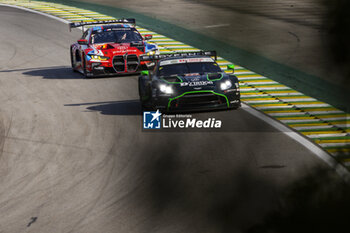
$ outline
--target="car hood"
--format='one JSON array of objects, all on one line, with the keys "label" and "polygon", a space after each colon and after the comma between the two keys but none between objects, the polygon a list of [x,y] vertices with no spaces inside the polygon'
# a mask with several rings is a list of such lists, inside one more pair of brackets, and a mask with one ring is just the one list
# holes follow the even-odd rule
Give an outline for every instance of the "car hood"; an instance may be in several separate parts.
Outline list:
[{"label": "car hood", "polygon": [[105,55],[105,52],[115,54],[136,53],[138,53],[140,52],[140,48],[144,47],[144,44],[142,43],[136,43],[138,44],[130,43],[106,43],[104,44],[96,44],[92,45],[93,49],[97,50],[101,50]]},{"label": "car hood", "polygon": [[216,89],[217,83],[218,82],[220,82],[229,78],[225,73],[209,73],[205,74],[196,74],[184,75],[180,75],[165,77],[161,77],[162,82],[169,83],[167,84],[172,84],[176,89],[188,91],[195,90],[212,90]]}]

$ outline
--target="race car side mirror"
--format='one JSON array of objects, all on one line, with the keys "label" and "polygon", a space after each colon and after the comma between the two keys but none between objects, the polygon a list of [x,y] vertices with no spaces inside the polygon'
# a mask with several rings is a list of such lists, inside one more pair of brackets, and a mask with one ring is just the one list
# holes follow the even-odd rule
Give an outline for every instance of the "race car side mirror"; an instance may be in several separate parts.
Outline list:
[{"label": "race car side mirror", "polygon": [[234,72],[234,70],[235,68],[233,64],[229,65],[227,65],[227,70],[231,70],[233,74]]},{"label": "race car side mirror", "polygon": [[85,39],[81,39],[77,41],[79,43],[77,44],[83,45],[87,45],[88,43],[89,42]]},{"label": "race car side mirror", "polygon": [[149,75],[149,71],[147,70],[143,70],[142,72],[141,70],[141,75],[144,76],[148,76]]},{"label": "race car side mirror", "polygon": [[150,40],[154,37],[152,35],[148,34],[144,36],[145,40]]}]

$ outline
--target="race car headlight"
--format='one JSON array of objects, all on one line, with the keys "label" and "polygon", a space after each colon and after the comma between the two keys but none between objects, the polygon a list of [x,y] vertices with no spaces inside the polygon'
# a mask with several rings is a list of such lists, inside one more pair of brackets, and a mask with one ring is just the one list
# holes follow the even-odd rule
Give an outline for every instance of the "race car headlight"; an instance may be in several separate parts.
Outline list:
[{"label": "race car headlight", "polygon": [[173,91],[172,87],[164,84],[162,84],[159,86],[159,90],[164,93],[167,94],[172,94],[173,92]]},{"label": "race car headlight", "polygon": [[225,81],[220,84],[221,91],[222,90],[226,90],[232,87],[232,82],[228,80]]},{"label": "race car headlight", "polygon": [[97,60],[107,60],[110,58],[105,56],[92,55],[91,54],[91,58]]}]

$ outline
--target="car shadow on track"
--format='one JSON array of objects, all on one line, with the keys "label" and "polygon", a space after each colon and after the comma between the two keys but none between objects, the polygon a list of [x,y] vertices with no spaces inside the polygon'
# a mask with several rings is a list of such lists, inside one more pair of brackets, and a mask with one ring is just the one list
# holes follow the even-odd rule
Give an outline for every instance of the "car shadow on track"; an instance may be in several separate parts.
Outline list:
[{"label": "car shadow on track", "polygon": [[104,115],[142,115],[142,109],[141,104],[139,100],[127,100],[123,101],[113,101],[99,102],[87,103],[71,104],[67,104],[63,106],[88,106],[86,111],[95,111],[99,112]]},{"label": "car shadow on track", "polygon": [[[12,70],[0,71],[1,72],[8,72],[23,71],[24,76],[25,75],[34,76],[38,76],[43,78],[44,79],[86,79],[82,74],[78,72],[74,72],[71,67],[63,66],[59,66],[55,67],[46,67],[40,68],[24,69]],[[135,75],[135,73],[130,74],[108,75],[103,76],[99,76],[92,78],[86,78],[89,79],[95,79],[108,78],[125,77]]]},{"label": "car shadow on track", "polygon": [[0,70],[0,74],[1,73],[22,72],[23,75],[32,76],[42,77],[44,79],[80,79],[84,78],[83,75],[76,72],[73,72],[71,68],[66,66],[57,66],[55,67],[46,67],[28,68],[18,69],[4,70]]},{"label": "car shadow on track", "polygon": [[23,72],[24,75],[41,77],[44,79],[80,79],[84,78],[83,75],[76,72],[73,72],[71,68],[69,67],[61,66],[57,66],[59,67],[55,67],[41,68],[33,69]]}]

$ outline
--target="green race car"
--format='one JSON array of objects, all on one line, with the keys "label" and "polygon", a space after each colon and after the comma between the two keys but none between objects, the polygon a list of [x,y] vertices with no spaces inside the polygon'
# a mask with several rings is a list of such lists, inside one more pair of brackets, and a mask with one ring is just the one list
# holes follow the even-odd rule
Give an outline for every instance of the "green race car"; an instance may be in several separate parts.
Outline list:
[{"label": "green race car", "polygon": [[139,94],[142,105],[144,109],[158,109],[163,112],[188,111],[192,111],[216,109],[235,109],[241,106],[239,85],[237,77],[233,75],[234,66],[229,64],[228,69],[233,71],[228,74],[224,73],[216,62],[216,51],[200,51],[202,52],[166,54],[149,56],[145,55],[140,56],[140,60],[149,61],[154,62],[154,69],[150,71],[142,71],[139,77]]}]

